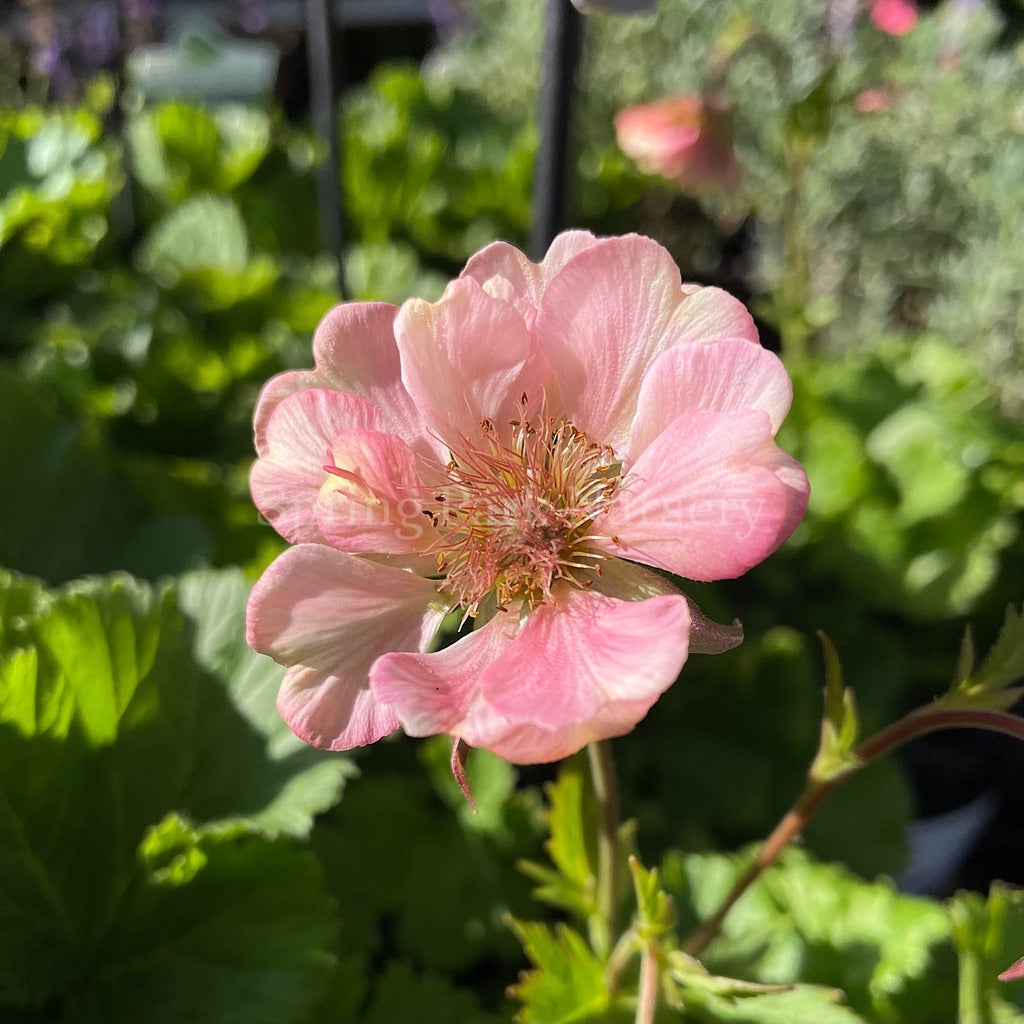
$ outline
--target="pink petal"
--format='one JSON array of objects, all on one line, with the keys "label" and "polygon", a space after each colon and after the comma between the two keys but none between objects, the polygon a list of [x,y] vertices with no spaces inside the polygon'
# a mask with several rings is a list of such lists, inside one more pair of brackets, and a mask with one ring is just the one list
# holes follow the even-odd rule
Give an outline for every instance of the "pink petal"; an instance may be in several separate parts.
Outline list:
[{"label": "pink petal", "polygon": [[730,339],[674,348],[659,357],[644,378],[640,391],[637,413],[631,426],[625,455],[628,462],[635,460],[656,437],[679,416],[691,410],[717,411],[751,409],[764,411],[770,416],[773,434],[777,431],[789,409],[792,399],[792,385],[786,370],[776,355],[746,340]]},{"label": "pink petal", "polygon": [[376,696],[392,705],[407,731],[417,736],[443,731],[518,763],[540,763],[565,757],[593,740],[628,733],[676,678],[686,658],[690,619],[686,601],[681,595],[667,595],[634,602],[578,591],[565,591],[521,621],[516,612],[504,613],[446,650],[430,655],[386,655],[373,666],[371,685]]},{"label": "pink petal", "polygon": [[407,301],[400,310],[395,325],[405,387],[425,417],[441,437],[450,442],[479,435],[481,421],[486,418],[501,426],[516,413],[518,398],[524,392],[538,401],[547,376],[546,365],[521,315],[508,303],[488,294],[473,278],[462,278],[451,283],[440,300],[433,304],[417,299]]},{"label": "pink petal", "polygon": [[319,324],[313,340],[313,350],[318,370],[338,389],[365,398],[381,411],[386,430],[402,438],[416,450],[426,453],[439,453],[440,449],[429,435],[422,417],[402,383],[400,358],[394,332],[394,323],[398,308],[386,303],[346,303],[333,308]]},{"label": "pink petal", "polygon": [[724,292],[713,288],[685,289],[670,254],[653,240],[633,235],[602,240],[571,258],[546,288],[537,322],[537,335],[547,356],[573,423],[593,438],[619,449],[625,444],[643,378],[658,355],[679,344],[733,337],[757,341],[753,322],[743,305]]},{"label": "pink petal", "polygon": [[419,479],[414,452],[405,442],[393,435],[372,431],[347,431],[334,440],[330,447],[332,472],[328,472],[319,493],[316,508],[317,522],[322,535],[339,550],[357,553],[408,553],[421,551],[437,536],[434,527],[423,513],[424,488]]},{"label": "pink petal", "polygon": [[773,444],[769,415],[759,411],[697,412],[683,413],[650,444],[624,476],[611,508],[594,523],[594,532],[613,538],[605,545],[623,557],[653,565],[693,580],[709,581],[739,576],[772,552],[788,537],[804,513],[809,488],[802,467]]},{"label": "pink petal", "polygon": [[376,700],[369,689],[356,687],[347,678],[304,666],[293,666],[286,671],[277,700],[278,711],[295,734],[308,743],[319,748],[337,751],[370,744],[398,729],[401,724],[392,710]]},{"label": "pink petal", "polygon": [[383,430],[383,418],[376,408],[364,399],[328,389],[303,389],[288,395],[278,402],[265,429],[264,455],[253,466],[250,482],[253,499],[258,508],[284,538],[293,543],[322,540],[315,519],[315,502],[327,475],[323,468],[330,443],[346,430]]},{"label": "pink petal", "polygon": [[483,286],[494,278],[502,278],[510,284],[512,294],[511,301],[525,318],[535,314],[547,285],[569,259],[593,245],[598,240],[588,231],[572,230],[560,233],[552,243],[543,261],[539,264],[532,263],[518,248],[501,241],[490,244],[473,255],[462,272],[462,277],[471,277]]},{"label": "pink petal", "polygon": [[1009,968],[998,975],[998,980],[1003,981],[1007,981],[1020,980],[1024,979],[1024,957],[1016,962]]},{"label": "pink petal", "polygon": [[261,390],[254,413],[254,428],[255,448],[259,456],[266,455],[268,448],[267,431],[272,414],[285,398],[298,391],[311,388],[321,388],[329,385],[324,376],[314,371],[297,370],[279,374],[269,380]]},{"label": "pink petal", "polygon": [[422,651],[428,646],[442,619],[434,584],[411,573],[373,563],[323,545],[303,544],[285,550],[271,565],[251,591],[247,611],[247,640],[250,646],[290,668],[278,699],[281,712],[298,736],[317,746],[335,749],[371,742],[395,728],[395,719],[368,691],[369,666],[387,651]]}]

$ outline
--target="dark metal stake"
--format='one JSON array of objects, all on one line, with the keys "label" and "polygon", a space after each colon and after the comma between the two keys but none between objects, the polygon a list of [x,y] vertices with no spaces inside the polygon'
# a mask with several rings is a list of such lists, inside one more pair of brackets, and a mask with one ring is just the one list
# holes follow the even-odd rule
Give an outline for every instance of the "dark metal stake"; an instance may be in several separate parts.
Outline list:
[{"label": "dark metal stake", "polygon": [[322,242],[337,261],[339,290],[343,299],[346,295],[344,269],[344,236],[342,214],[341,158],[339,140],[340,128],[333,62],[333,19],[329,0],[306,0],[306,30],[311,112],[314,131],[327,145],[327,159],[318,172],[317,188],[318,210]]},{"label": "dark metal stake", "polygon": [[567,153],[572,94],[576,71],[580,61],[584,31],[584,18],[568,0],[548,0],[547,17],[543,50],[543,76],[539,115],[541,134],[534,176],[534,209],[529,241],[529,255],[538,262],[563,224],[567,178]]}]

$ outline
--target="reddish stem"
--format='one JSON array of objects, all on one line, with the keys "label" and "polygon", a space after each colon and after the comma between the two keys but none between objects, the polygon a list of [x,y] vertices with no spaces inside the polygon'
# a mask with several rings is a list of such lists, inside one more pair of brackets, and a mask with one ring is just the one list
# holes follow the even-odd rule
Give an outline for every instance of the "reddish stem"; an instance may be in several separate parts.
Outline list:
[{"label": "reddish stem", "polygon": [[932,709],[926,708],[916,710],[862,742],[853,750],[859,761],[842,773],[826,781],[812,781],[798,801],[779,822],[759,851],[757,857],[740,878],[716,912],[690,935],[683,946],[685,952],[693,956],[699,955],[714,937],[731,908],[760,875],[803,830],[817,809],[842,782],[875,758],[891,752],[905,742],[932,732],[950,728],[975,728],[998,732],[1024,741],[1024,720],[1007,712],[983,709]]}]

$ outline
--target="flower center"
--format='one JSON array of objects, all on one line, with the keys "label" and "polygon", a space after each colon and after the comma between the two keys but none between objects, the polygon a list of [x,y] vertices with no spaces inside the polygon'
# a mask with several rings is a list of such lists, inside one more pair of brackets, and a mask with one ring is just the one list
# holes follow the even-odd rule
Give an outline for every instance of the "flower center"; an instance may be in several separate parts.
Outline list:
[{"label": "flower center", "polygon": [[510,421],[511,433],[503,437],[489,420],[482,421],[480,438],[452,450],[447,469],[448,482],[435,490],[426,511],[440,534],[430,552],[435,553],[445,592],[472,618],[483,598],[493,592],[499,609],[512,600],[522,600],[531,608],[543,602],[559,579],[579,588],[589,587],[600,572],[600,562],[607,557],[596,544],[600,539],[589,532],[594,520],[606,509],[619,480],[620,466],[609,446],[596,444],[565,419],[554,420],[543,412],[528,419],[526,394],[521,397],[522,419]]}]

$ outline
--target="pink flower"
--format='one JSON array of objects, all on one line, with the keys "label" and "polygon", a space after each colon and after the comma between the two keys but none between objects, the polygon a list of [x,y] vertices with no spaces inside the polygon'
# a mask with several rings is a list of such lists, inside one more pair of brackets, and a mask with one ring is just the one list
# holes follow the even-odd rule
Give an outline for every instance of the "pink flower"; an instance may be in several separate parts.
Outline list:
[{"label": "pink flower", "polygon": [[883,112],[889,108],[892,102],[890,93],[884,89],[878,88],[871,88],[861,91],[855,98],[855,106],[858,112],[866,114]]},{"label": "pink flower", "polygon": [[649,104],[630,107],[619,112],[614,121],[619,147],[646,172],[661,175],[689,191],[736,188],[742,174],[734,150],[728,108],[720,101],[687,95]]},{"label": "pink flower", "polygon": [[1024,979],[1024,958],[1021,958],[1005,971],[998,975],[998,979],[1005,982],[1007,981],[1020,980]]},{"label": "pink flower", "polygon": [[[372,742],[401,726],[414,737],[444,733],[522,764],[559,759],[593,740],[628,733],[677,676],[690,651],[720,651],[736,644],[738,631],[710,624],[667,579],[637,562],[699,581],[738,577],[787,539],[805,511],[808,487],[804,471],[772,440],[791,402],[791,384],[779,360],[761,347],[745,307],[719,289],[685,285],[666,250],[640,236],[603,239],[578,231],[559,235],[540,266],[501,241],[478,252],[438,302],[342,304],[327,315],[314,337],[315,370],[287,373],[268,382],[255,413],[254,502],[292,546],[271,565],[251,593],[247,619],[249,644],[288,667],[277,704],[296,734],[316,745],[338,750]],[[454,611],[476,627],[444,650],[427,653],[444,615]]]},{"label": "pink flower", "polygon": [[906,35],[915,26],[918,16],[918,8],[914,0],[871,0],[869,12],[870,19],[876,28],[891,35],[900,36]]}]

